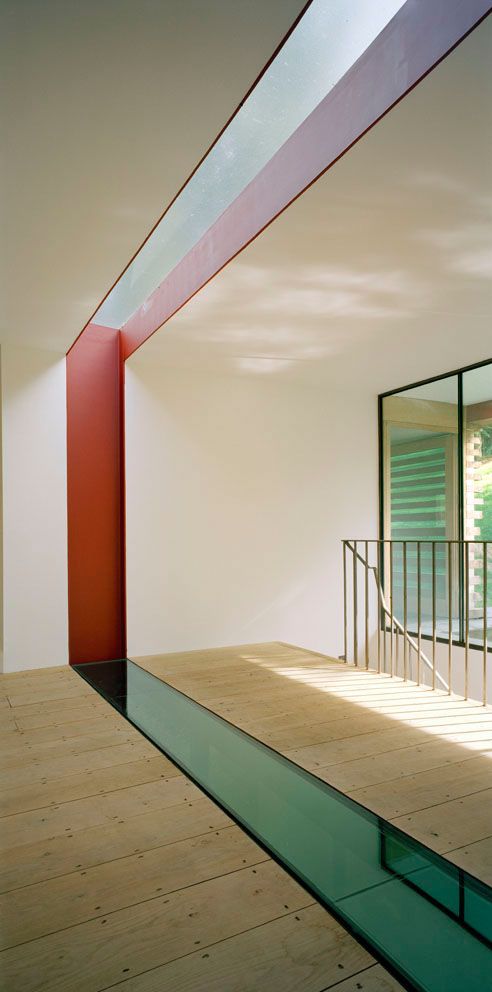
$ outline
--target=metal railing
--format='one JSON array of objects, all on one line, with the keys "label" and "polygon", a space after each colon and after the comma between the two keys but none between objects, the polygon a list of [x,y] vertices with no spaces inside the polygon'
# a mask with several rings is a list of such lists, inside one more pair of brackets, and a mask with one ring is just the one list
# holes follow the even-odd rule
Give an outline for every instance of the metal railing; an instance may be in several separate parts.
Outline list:
[{"label": "metal railing", "polygon": [[[372,540],[343,540],[344,660],[360,667],[371,668],[440,689],[487,702],[487,672],[492,640],[492,542],[433,540]],[[481,664],[477,665],[477,649],[481,658]],[[469,664],[473,652],[474,663]]]}]

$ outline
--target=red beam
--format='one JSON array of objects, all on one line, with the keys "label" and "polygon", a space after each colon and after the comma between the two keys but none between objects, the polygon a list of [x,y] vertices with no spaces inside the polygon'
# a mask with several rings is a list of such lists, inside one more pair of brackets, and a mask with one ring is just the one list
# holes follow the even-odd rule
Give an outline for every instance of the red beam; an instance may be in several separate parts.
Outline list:
[{"label": "red beam", "polygon": [[122,328],[123,352],[125,360],[137,349],[223,267],[261,232],[281,212],[339,158],[410,90],[490,12],[491,5],[485,0],[408,0],[367,50],[254,179]]},{"label": "red beam", "polygon": [[69,652],[70,664],[124,657],[126,652],[124,530],[124,491],[122,381],[123,364],[121,360],[119,331],[91,324],[67,354],[67,464],[68,542]]}]

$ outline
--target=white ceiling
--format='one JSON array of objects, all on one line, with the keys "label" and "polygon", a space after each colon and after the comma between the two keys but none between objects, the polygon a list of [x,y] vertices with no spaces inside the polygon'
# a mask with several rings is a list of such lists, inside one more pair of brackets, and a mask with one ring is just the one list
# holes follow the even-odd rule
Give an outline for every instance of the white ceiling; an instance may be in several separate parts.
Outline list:
[{"label": "white ceiling", "polygon": [[4,161],[2,236],[2,311],[0,317],[0,340],[67,349],[144,238],[233,111],[304,4],[301,0],[127,0],[0,0],[0,90],[3,102],[1,127]]},{"label": "white ceiling", "polygon": [[[378,392],[492,356],[492,197],[491,88],[492,18],[488,19],[391,113],[141,350],[141,358],[158,356],[170,366],[299,379],[309,383],[367,385]],[[301,0],[124,0],[2,0],[0,60],[6,183],[3,208],[1,340],[67,349],[149,230],[229,116],[303,5]]]},{"label": "white ceiling", "polygon": [[160,357],[172,368],[194,368],[297,379],[311,383],[368,387],[373,392],[393,388],[492,356],[492,122],[491,107],[492,21],[490,17],[355,147],[142,348],[140,359]]}]

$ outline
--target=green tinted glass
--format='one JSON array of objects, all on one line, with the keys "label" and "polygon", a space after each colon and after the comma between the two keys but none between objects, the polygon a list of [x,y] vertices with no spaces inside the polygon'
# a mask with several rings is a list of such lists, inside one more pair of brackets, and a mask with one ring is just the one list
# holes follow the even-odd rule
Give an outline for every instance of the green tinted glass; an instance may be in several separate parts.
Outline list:
[{"label": "green tinted glass", "polygon": [[355,935],[361,938],[413,988],[427,992],[484,992],[492,978],[492,902],[489,888],[317,778],[131,662],[77,666],[123,713],[257,838],[273,855],[293,872]]}]

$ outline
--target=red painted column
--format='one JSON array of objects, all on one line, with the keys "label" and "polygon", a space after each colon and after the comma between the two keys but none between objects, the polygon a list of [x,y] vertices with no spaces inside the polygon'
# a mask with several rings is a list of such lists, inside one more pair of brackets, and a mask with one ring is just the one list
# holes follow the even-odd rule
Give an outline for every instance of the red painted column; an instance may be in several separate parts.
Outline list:
[{"label": "red painted column", "polygon": [[120,331],[90,324],[67,354],[67,448],[69,657],[71,664],[125,657],[126,651],[124,513],[124,422],[123,363],[120,348]]}]

